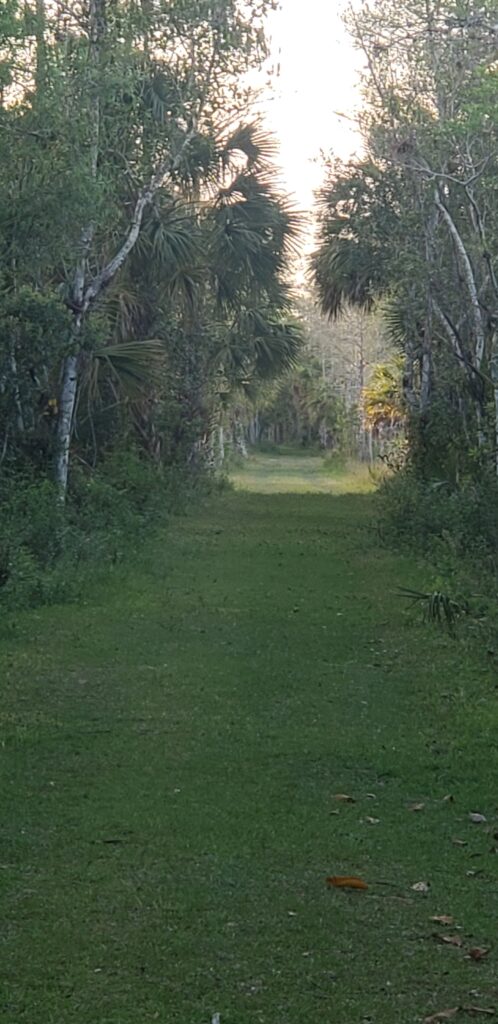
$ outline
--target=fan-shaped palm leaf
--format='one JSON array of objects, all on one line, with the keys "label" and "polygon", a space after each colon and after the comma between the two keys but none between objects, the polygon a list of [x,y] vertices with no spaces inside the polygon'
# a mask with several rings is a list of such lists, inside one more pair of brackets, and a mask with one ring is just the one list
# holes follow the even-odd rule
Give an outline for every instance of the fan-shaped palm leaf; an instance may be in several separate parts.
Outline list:
[{"label": "fan-shaped palm leaf", "polygon": [[91,353],[87,361],[82,388],[87,390],[88,399],[92,403],[99,403],[106,381],[111,381],[123,398],[133,401],[143,398],[149,390],[153,390],[158,383],[165,364],[165,347],[162,341],[155,339],[143,341],[135,341],[108,346]]},{"label": "fan-shaped palm leaf", "polygon": [[216,360],[224,369],[229,378],[248,381],[269,379],[277,376],[295,364],[302,344],[302,332],[301,325],[297,320],[289,318],[276,311],[257,308],[249,308],[242,311],[237,318],[231,331],[226,334],[216,353]]},{"label": "fan-shaped palm leaf", "polygon": [[278,150],[278,146],[275,137],[265,129],[261,121],[256,120],[246,124],[240,124],[221,141],[220,150],[220,158],[223,168],[227,169],[233,165],[234,159],[243,155],[246,159],[246,165],[248,169],[262,168],[274,159]]},{"label": "fan-shaped palm leaf", "polygon": [[368,310],[372,308],[375,299],[382,289],[382,279],[378,264],[374,259],[373,253],[363,250],[355,239],[338,239],[320,248],[313,256],[311,266],[320,301],[322,312],[332,318],[336,318],[348,304]]}]

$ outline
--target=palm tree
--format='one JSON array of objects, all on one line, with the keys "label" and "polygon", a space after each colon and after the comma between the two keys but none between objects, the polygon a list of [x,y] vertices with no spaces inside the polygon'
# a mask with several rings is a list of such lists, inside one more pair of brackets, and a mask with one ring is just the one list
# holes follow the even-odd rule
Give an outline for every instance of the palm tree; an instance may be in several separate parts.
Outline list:
[{"label": "palm tree", "polygon": [[[86,422],[93,448],[98,448],[98,425],[107,433],[126,411],[130,427],[135,426],[142,442],[158,451],[154,420],[176,393],[184,409],[184,418],[196,423],[199,436],[209,437],[213,422],[223,414],[220,394],[231,396],[234,407],[260,383],[282,373],[294,362],[301,340],[300,326],[293,313],[291,295],[285,279],[287,260],[295,249],[300,218],[290,202],[270,185],[270,163],[274,140],[256,123],[243,125],[217,141],[211,166],[201,189],[196,168],[191,164],[188,178],[175,195],[161,190],[144,221],[144,228],[130,260],[102,305],[105,342],[87,353],[77,417],[81,435]],[[95,412],[113,409],[113,416],[97,417]]]}]

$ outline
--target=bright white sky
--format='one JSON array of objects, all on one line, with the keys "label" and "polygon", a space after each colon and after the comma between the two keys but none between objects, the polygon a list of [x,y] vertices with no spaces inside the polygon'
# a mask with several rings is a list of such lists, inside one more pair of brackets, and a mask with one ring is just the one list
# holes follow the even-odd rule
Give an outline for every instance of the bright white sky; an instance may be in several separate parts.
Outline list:
[{"label": "bright white sky", "polygon": [[320,150],[333,150],[337,156],[346,158],[359,149],[360,144],[352,123],[338,116],[337,111],[350,115],[359,104],[358,87],[360,60],[341,21],[344,0],[281,0],[281,9],[269,17],[268,32],[272,42],[272,64],[280,66],[280,75],[273,80],[273,93],[264,104],[267,120],[280,140],[280,161],[286,188],[295,195],[301,209],[310,209],[313,201],[313,191],[322,181],[322,173],[318,159]]}]

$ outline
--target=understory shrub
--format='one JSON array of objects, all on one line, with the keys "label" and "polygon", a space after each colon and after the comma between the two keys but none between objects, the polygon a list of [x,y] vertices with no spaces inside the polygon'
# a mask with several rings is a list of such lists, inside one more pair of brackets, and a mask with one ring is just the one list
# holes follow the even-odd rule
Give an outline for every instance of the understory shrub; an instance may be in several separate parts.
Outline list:
[{"label": "understory shrub", "polygon": [[468,602],[472,613],[469,619],[470,628],[484,632],[491,651],[498,653],[498,482],[495,477],[483,472],[477,479],[466,479],[457,484],[442,480],[422,480],[408,467],[385,480],[378,491],[381,530],[386,541],[400,545],[425,556],[432,568],[432,588],[447,592],[458,601]]},{"label": "understory shrub", "polygon": [[208,487],[209,479],[201,474],[196,477],[176,467],[155,467],[133,452],[116,452],[94,473],[82,467],[73,470],[66,507],[62,509],[55,486],[50,482],[17,475],[4,475],[0,483],[0,605],[17,608],[76,599],[88,578],[123,560],[149,526],[170,514],[182,512],[195,493]]},{"label": "understory shrub", "polygon": [[433,545],[434,541],[450,541],[455,553],[474,553],[480,557],[498,552],[498,481],[493,477],[483,475],[480,480],[465,480],[458,484],[452,484],[443,480],[428,481],[420,479],[409,468],[384,480],[379,492],[379,498],[383,520],[389,533],[410,544],[423,548]]}]

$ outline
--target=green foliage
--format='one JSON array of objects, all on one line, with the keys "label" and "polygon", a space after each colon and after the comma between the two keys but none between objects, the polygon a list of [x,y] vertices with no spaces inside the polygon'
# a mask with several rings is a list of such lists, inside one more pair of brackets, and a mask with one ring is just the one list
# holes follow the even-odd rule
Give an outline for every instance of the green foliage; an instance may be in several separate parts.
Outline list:
[{"label": "green foliage", "polygon": [[330,317],[337,317],[347,304],[370,309],[376,299],[387,291],[391,282],[390,261],[393,257],[393,246],[397,233],[398,205],[395,188],[398,178],[395,172],[383,171],[371,161],[345,165],[335,161],[326,165],[327,181],[318,194],[320,221],[319,245],[312,258],[311,266],[323,312]]},{"label": "green foliage", "polygon": [[379,497],[381,513],[388,533],[406,543],[415,545],[419,550],[428,549],[435,541],[438,546],[448,545],[456,557],[466,554],[479,558],[485,553],[492,558],[498,547],[498,486],[492,474],[484,473],[479,481],[469,478],[456,485],[448,479],[423,480],[409,467],[387,479],[381,489]]},{"label": "green foliage", "polygon": [[[300,328],[293,313],[287,270],[300,231],[297,212],[275,183],[275,141],[251,111],[251,91],[242,84],[267,55],[264,21],[275,0],[202,0],[156,0],[61,4],[8,1],[0,13],[0,442],[3,601],[32,602],[71,592],[74,565],[119,560],[136,528],[153,518],[172,495],[172,480],[184,471],[195,482],[210,456],[213,428],[243,394],[293,366],[300,343]],[[65,452],[72,464],[66,514],[62,513],[50,483],[55,476],[66,493]]]},{"label": "green foliage", "polygon": [[[498,22],[498,3],[409,0],[373,0],[369,4],[350,5],[347,22],[355,43],[364,56],[364,107],[361,117],[365,157],[343,164],[327,160],[320,198],[320,230],[311,267],[324,311],[334,318],[348,301],[364,308],[377,299],[386,330],[400,356],[394,373],[385,368],[375,372],[363,395],[366,418],[374,427],[390,417],[407,424],[402,452],[386,453],[390,471],[381,484],[379,498],[382,528],[389,539],[429,556],[438,579],[418,596],[432,617],[451,624],[464,595],[480,594],[489,636],[491,619],[496,616],[498,521],[497,451],[498,398],[496,309],[498,288],[495,258],[498,242],[498,183],[495,156],[498,138],[495,30]],[[479,616],[470,617],[466,629],[476,630]]]},{"label": "green foliage", "polygon": [[320,229],[312,269],[324,313],[336,317],[348,301],[364,308],[379,299],[386,328],[403,357],[403,398],[413,459],[421,476],[442,472],[456,479],[481,465],[473,454],[479,446],[481,461],[493,457],[497,405],[493,379],[497,340],[493,311],[498,298],[498,280],[493,262],[498,238],[498,214],[495,152],[497,141],[495,44],[494,37],[498,14],[496,0],[483,5],[471,0],[463,12],[450,0],[436,4],[409,0],[373,0],[372,4],[351,5],[346,23],[365,59],[364,86],[365,103],[361,123],[367,157],[344,164],[329,159],[325,165],[325,182],[319,194]]},{"label": "green foliage", "polygon": [[145,459],[130,451],[118,450],[111,455],[99,472],[75,471],[66,509],[62,508],[55,485],[49,481],[40,481],[35,478],[3,477],[0,496],[0,604],[19,607],[70,600],[79,596],[83,585],[131,554],[138,538],[143,538],[148,529],[171,513],[180,512],[195,489],[202,484],[178,469],[164,469],[160,472]]},{"label": "green foliage", "polygon": [[497,650],[498,582],[498,483],[489,468],[481,470],[480,479],[474,474],[456,483],[449,479],[423,479],[410,467],[386,478],[381,483],[377,498],[382,535],[386,543],[400,545],[423,557],[431,565],[433,590],[420,596],[419,600],[429,617],[435,620],[438,616],[450,626],[464,616],[465,633],[493,651]]},{"label": "green foliage", "polygon": [[468,613],[468,606],[452,599],[448,594],[436,590],[429,593],[424,593],[404,587],[398,587],[400,594],[415,604],[422,604],[424,616],[427,621],[440,626],[445,626],[453,635],[458,618],[462,615]]},{"label": "green foliage", "polygon": [[362,398],[364,414],[368,425],[378,429],[385,425],[392,426],[402,424],[404,419],[404,407],[402,391],[402,375],[403,361],[399,359],[389,364],[378,364],[373,367],[370,381],[364,389]]},{"label": "green foliage", "polygon": [[258,406],[260,437],[266,437],[270,432],[277,433],[279,442],[295,442],[307,445],[320,444],[324,447],[343,449],[347,447],[352,424],[356,415],[356,410],[347,408],[346,403],[336,392],[333,385],[323,379],[320,364],[313,358],[303,359],[283,377],[266,395],[261,397]]}]

